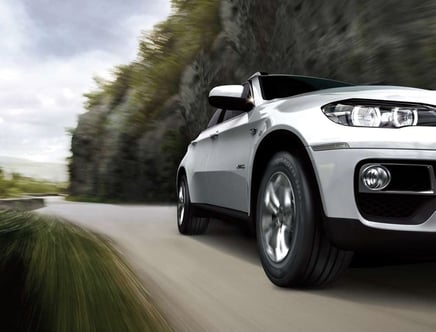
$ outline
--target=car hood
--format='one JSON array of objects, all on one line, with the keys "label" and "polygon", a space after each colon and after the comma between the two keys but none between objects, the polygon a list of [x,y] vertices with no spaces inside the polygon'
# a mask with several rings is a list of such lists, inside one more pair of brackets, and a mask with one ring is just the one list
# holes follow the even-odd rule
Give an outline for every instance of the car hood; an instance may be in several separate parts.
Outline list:
[{"label": "car hood", "polygon": [[[349,87],[345,87],[320,90],[312,92],[281,99],[277,99],[271,102],[280,102],[281,106],[297,106],[294,104],[305,104],[308,106],[321,106],[331,102],[349,99],[363,99],[384,100],[406,102],[413,102],[434,105],[436,105],[436,91],[415,88],[395,86],[351,86]],[[279,107],[282,109],[286,109],[286,107]]]}]

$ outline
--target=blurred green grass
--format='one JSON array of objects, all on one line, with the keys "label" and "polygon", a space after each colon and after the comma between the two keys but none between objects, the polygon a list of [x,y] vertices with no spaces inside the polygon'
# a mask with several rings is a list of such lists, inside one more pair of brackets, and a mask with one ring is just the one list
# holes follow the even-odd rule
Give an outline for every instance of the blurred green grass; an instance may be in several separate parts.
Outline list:
[{"label": "blurred green grass", "polygon": [[63,220],[52,217],[26,212],[0,211],[0,239],[1,243],[0,268],[0,331],[9,331],[167,331],[172,330],[156,307],[152,303],[148,294],[118,252],[101,236]]},{"label": "blurred green grass", "polygon": [[119,199],[105,199],[101,197],[97,196],[75,196],[69,195],[65,197],[65,201],[78,202],[98,203],[117,204],[119,204],[124,202],[126,202]]},{"label": "blurred green grass", "polygon": [[67,183],[62,183],[52,182],[44,180],[33,179],[33,178],[23,176],[17,173],[13,173],[8,176],[0,169],[0,198],[20,197],[24,194],[38,193],[49,194],[57,194],[66,193],[68,185]]}]

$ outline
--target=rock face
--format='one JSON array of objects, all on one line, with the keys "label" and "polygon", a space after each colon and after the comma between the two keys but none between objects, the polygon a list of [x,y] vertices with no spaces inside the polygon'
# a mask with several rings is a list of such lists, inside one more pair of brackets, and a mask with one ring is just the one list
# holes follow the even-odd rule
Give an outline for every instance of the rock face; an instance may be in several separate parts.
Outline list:
[{"label": "rock face", "polygon": [[178,93],[165,102],[159,113],[145,125],[130,115],[135,109],[134,88],[129,86],[121,95],[119,103],[115,107],[109,102],[102,101],[80,117],[79,124],[72,137],[72,160],[70,165],[71,191],[73,195],[141,201],[167,201],[174,198],[176,168],[186,149],[187,144],[204,128],[213,110],[207,103],[207,93],[214,85],[241,82],[257,71],[299,74],[324,77],[357,83],[384,83],[436,89],[436,4],[433,0],[412,1],[390,0],[330,0],[220,0],[218,15],[222,28],[208,48],[200,49],[186,66],[179,77],[166,78],[179,82]]}]

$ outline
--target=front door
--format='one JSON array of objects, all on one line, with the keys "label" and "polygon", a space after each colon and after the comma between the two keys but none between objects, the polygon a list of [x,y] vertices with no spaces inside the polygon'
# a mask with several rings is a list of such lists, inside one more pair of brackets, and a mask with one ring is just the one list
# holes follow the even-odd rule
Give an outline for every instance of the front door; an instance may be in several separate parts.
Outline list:
[{"label": "front door", "polygon": [[249,119],[253,112],[248,112],[226,110],[222,122],[216,126],[215,135],[211,142],[212,150],[207,163],[208,173],[210,201],[213,205],[239,211],[248,212],[249,200],[249,171],[248,166],[254,138]]},{"label": "front door", "polygon": [[189,149],[189,154],[188,163],[186,166],[190,171],[188,175],[188,185],[190,193],[190,198],[192,203],[213,204],[210,188],[210,171],[208,168],[209,160],[213,151],[213,149],[217,124],[221,121],[223,114],[222,110],[218,108],[212,117],[207,127],[195,140],[191,142]]}]

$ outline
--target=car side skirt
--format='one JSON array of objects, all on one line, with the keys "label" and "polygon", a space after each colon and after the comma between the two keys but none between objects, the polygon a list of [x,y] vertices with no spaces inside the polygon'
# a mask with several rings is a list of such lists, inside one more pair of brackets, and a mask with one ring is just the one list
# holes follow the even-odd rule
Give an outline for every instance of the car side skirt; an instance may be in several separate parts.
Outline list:
[{"label": "car side skirt", "polygon": [[237,210],[222,207],[209,204],[192,203],[192,207],[194,215],[199,217],[212,218],[222,219],[229,220],[227,219],[234,220],[248,222],[252,221],[251,220],[250,216],[245,212]]}]

